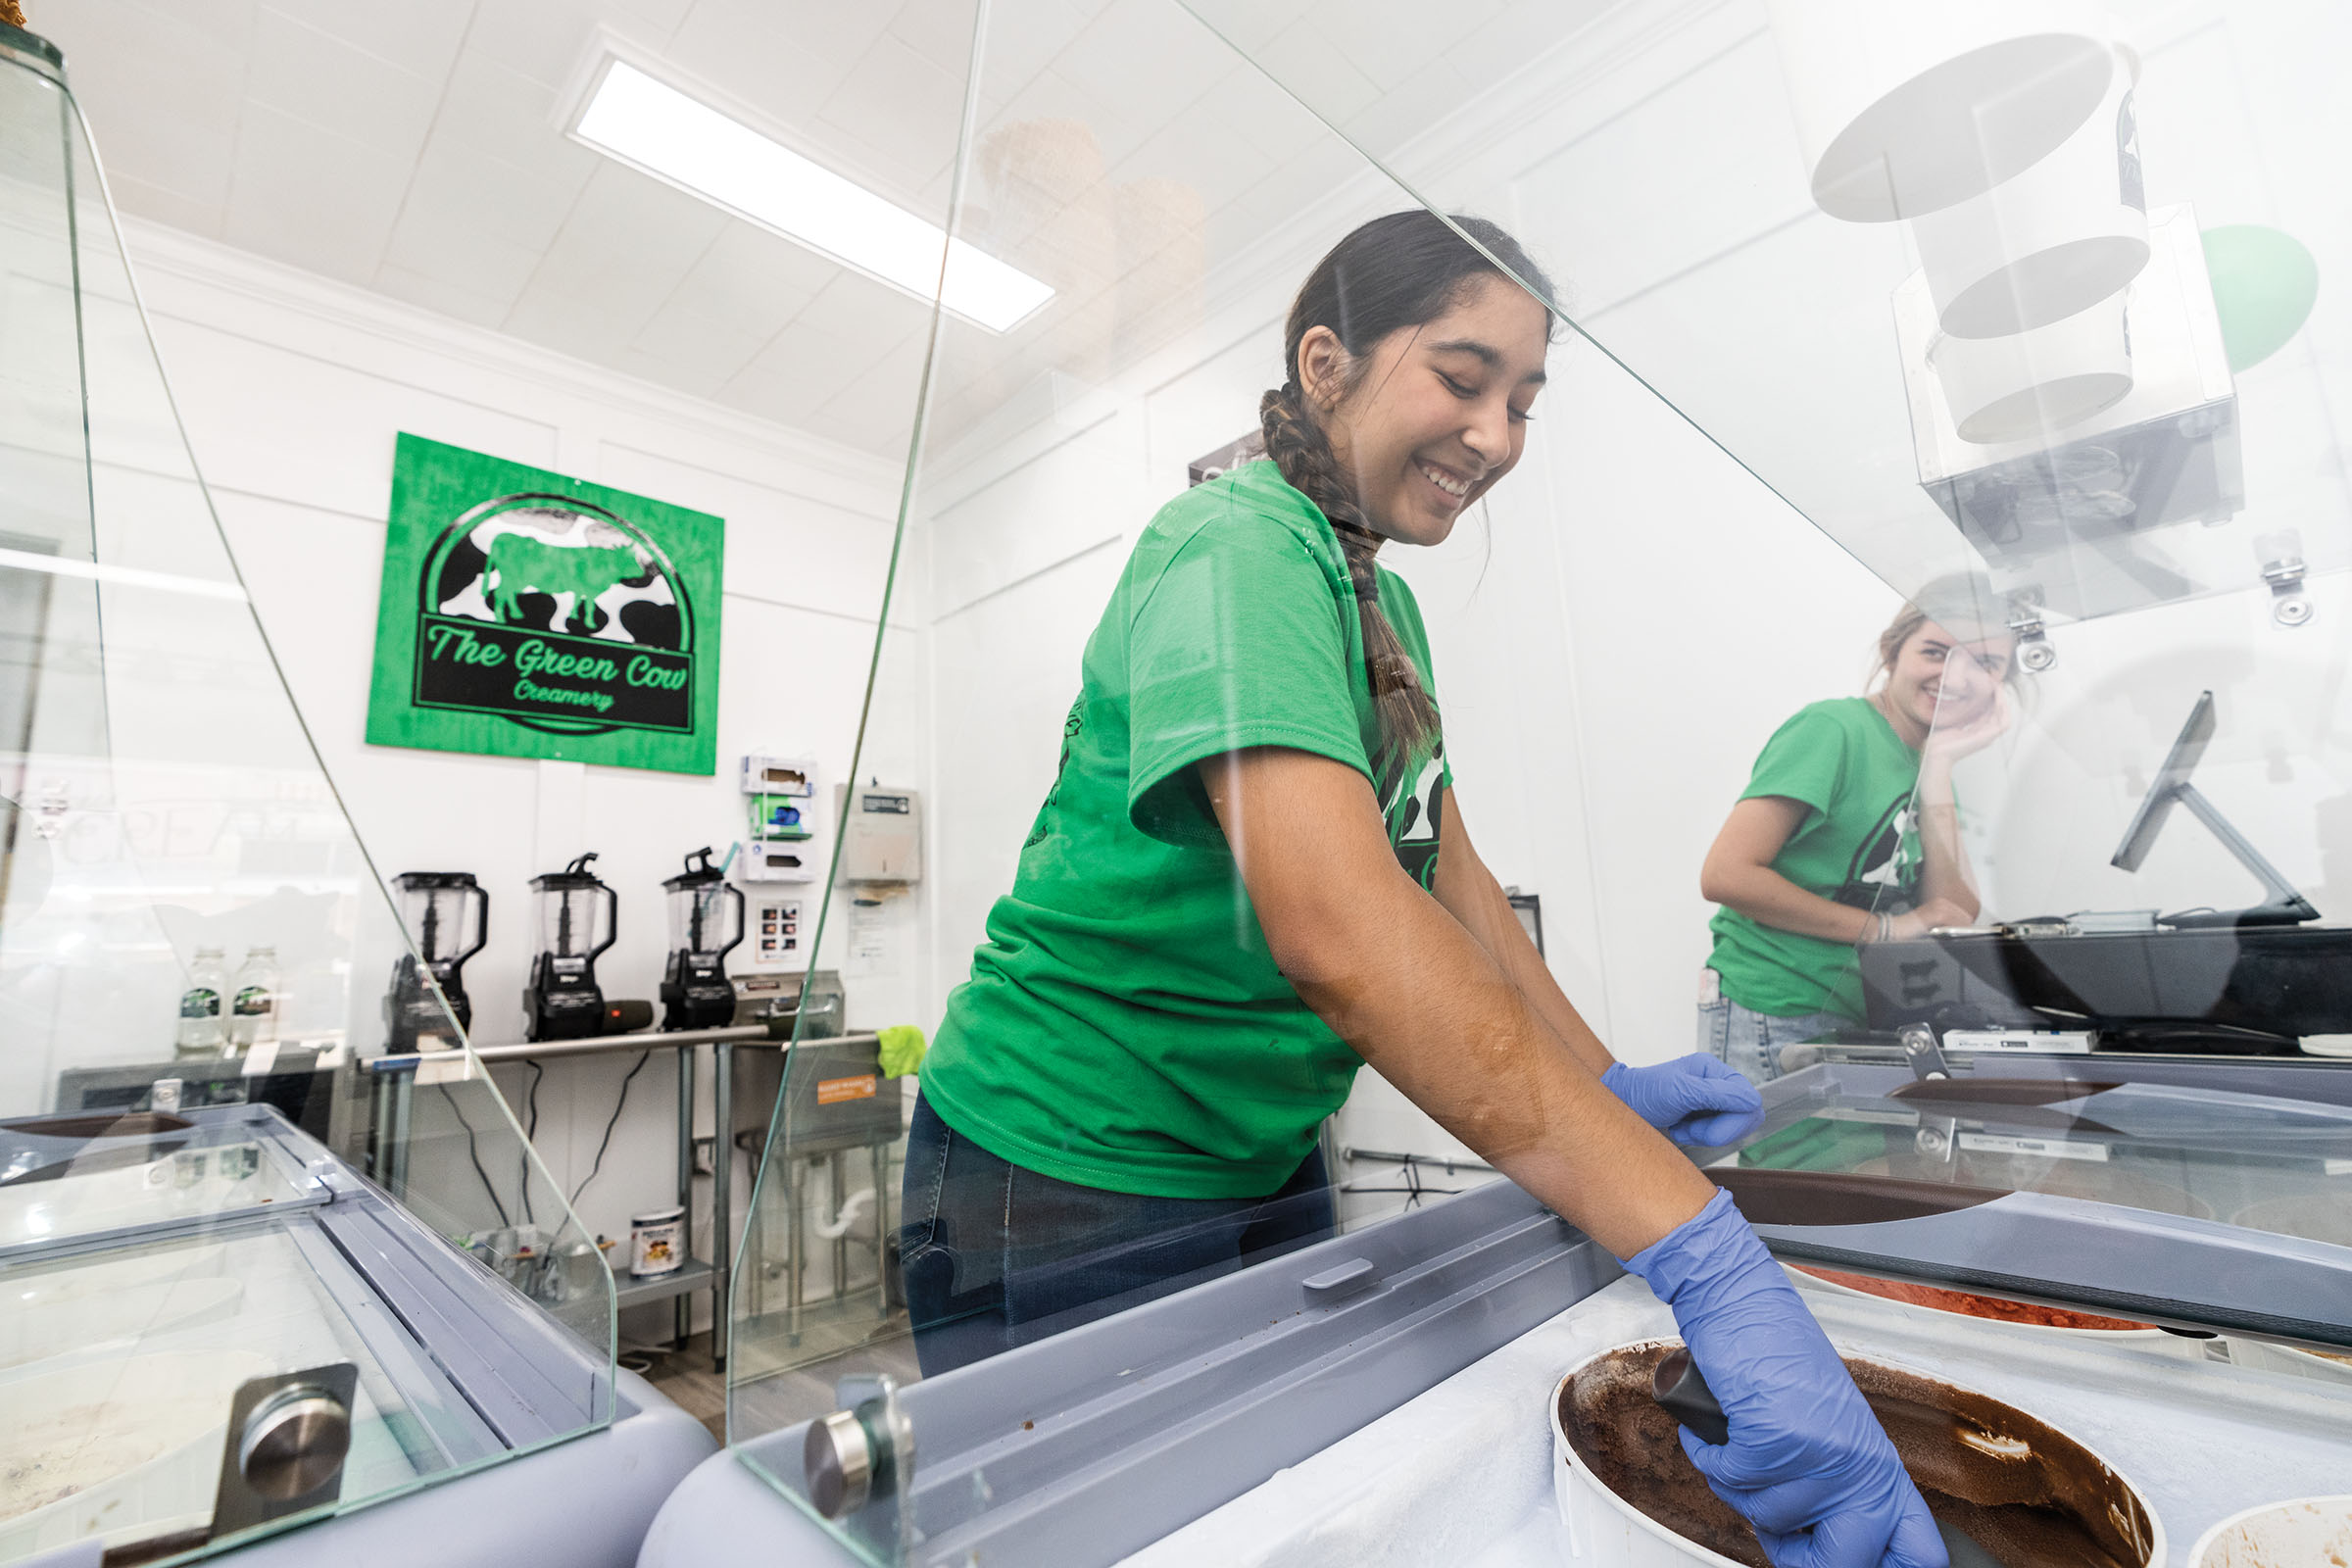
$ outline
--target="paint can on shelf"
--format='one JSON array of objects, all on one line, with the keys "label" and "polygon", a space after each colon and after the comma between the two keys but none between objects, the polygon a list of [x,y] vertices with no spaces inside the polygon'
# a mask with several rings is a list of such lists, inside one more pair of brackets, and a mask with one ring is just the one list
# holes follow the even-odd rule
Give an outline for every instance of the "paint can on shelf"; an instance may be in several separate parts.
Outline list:
[{"label": "paint can on shelf", "polygon": [[639,1279],[676,1272],[685,1262],[684,1210],[679,1204],[635,1215],[631,1219],[631,1274]]}]

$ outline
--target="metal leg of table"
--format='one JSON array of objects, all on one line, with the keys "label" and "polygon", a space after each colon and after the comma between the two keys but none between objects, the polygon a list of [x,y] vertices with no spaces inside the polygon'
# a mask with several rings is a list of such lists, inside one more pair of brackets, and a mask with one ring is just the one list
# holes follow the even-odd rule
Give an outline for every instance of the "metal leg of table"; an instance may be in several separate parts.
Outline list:
[{"label": "metal leg of table", "polygon": [[[677,1102],[676,1177],[677,1200],[683,1211],[681,1229],[689,1255],[694,1230],[693,1179],[694,1171],[694,1129],[696,1095],[696,1047],[682,1045],[677,1051]],[[691,1296],[682,1294],[673,1300],[673,1344],[682,1344],[691,1333]]]},{"label": "metal leg of table", "polygon": [[[828,1183],[833,1219],[830,1223],[838,1223],[846,1201],[846,1162],[843,1151],[835,1151],[828,1158]],[[841,1235],[832,1239],[831,1260],[832,1268],[832,1299],[839,1300],[847,1297],[847,1270],[849,1251],[849,1242],[846,1230]]]},{"label": "metal leg of table", "polygon": [[365,1140],[365,1174],[387,1190],[392,1190],[389,1165],[391,1100],[390,1073],[371,1070],[368,1083],[369,1108]]},{"label": "metal leg of table", "polygon": [[712,1317],[711,1348],[714,1366],[723,1370],[729,1348],[729,1309],[735,1240],[732,1222],[732,1187],[734,1147],[732,1123],[734,1082],[732,1045],[724,1041],[713,1044],[714,1167],[712,1201]]},{"label": "metal leg of table", "polygon": [[415,1074],[412,1069],[386,1074],[385,1093],[379,1102],[381,1116],[378,1124],[379,1155],[383,1169],[378,1179],[397,1200],[407,1201]]},{"label": "metal leg of table", "polygon": [[887,1220],[890,1210],[886,1183],[889,1144],[877,1143],[869,1146],[873,1171],[875,1201],[874,1262],[876,1274],[875,1286],[878,1314],[886,1320],[890,1314],[890,1303],[886,1272]]},{"label": "metal leg of table", "polygon": [[797,1345],[801,1336],[804,1290],[804,1256],[806,1241],[805,1177],[808,1160],[787,1151],[786,1154],[788,1233],[787,1282],[788,1343]]}]

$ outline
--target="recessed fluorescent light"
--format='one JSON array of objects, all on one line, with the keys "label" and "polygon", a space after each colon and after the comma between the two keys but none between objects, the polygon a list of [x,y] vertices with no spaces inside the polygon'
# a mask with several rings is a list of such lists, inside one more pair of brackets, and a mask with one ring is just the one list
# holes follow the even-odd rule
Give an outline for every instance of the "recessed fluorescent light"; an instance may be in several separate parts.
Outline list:
[{"label": "recessed fluorescent light", "polygon": [[[1021,321],[1054,296],[1054,288],[958,239],[950,240],[942,228],[617,58],[610,62],[572,131],[581,142],[927,302],[941,291],[947,309],[1000,333]],[[947,246],[943,288],[942,244]]]},{"label": "recessed fluorescent light", "polygon": [[16,550],[0,549],[0,568],[13,568],[118,585],[242,602],[247,600],[246,592],[235,583],[187,576]]}]

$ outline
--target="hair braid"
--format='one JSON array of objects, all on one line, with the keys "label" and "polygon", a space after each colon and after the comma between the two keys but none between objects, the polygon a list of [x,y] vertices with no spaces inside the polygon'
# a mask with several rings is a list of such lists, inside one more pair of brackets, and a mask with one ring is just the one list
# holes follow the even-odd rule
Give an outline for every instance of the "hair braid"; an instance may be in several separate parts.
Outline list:
[{"label": "hair braid", "polygon": [[1358,609],[1366,669],[1380,736],[1373,767],[1385,798],[1414,761],[1435,752],[1441,716],[1381,604],[1375,555],[1383,539],[1300,385],[1300,348],[1309,329],[1328,327],[1354,365],[1342,389],[1349,391],[1378,344],[1396,332],[1428,324],[1452,308],[1469,288],[1488,279],[1515,280],[1545,301],[1553,287],[1513,237],[1485,219],[1414,209],[1370,220],[1348,234],[1311,271],[1290,309],[1284,335],[1285,381],[1260,399],[1260,423],[1267,453],[1285,479],[1324,513],[1343,551]]},{"label": "hair braid", "polygon": [[1329,521],[1344,554],[1358,612],[1365,665],[1381,741],[1374,768],[1383,797],[1440,735],[1440,716],[1418,671],[1381,604],[1375,557],[1383,538],[1370,527],[1322,427],[1308,414],[1295,377],[1261,397],[1260,423],[1267,454],[1286,481],[1313,502]]}]

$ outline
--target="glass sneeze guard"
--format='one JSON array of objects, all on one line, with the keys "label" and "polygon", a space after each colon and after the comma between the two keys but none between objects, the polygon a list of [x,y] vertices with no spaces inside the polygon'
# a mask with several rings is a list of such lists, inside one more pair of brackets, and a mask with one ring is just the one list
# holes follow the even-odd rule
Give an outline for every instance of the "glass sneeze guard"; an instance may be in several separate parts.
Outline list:
[{"label": "glass sneeze guard", "polygon": [[[199,1557],[262,1532],[396,1495],[606,1425],[614,1417],[611,1273],[531,1152],[407,938],[293,708],[188,452],[135,294],[89,137],[55,51],[33,34],[0,29],[0,481],[13,503],[0,536],[0,1401],[11,1413],[0,1458],[0,1563],[95,1539],[146,1560]],[[318,1489],[216,1514],[233,1412],[285,1386],[311,1389],[336,1407],[351,1436],[348,1457]],[[391,1040],[385,1001],[406,966],[409,1039],[429,1038],[412,1115],[396,1128],[371,1115],[372,1080]]]},{"label": "glass sneeze guard", "polygon": [[[1005,892],[1050,881],[1054,807],[1102,711],[1071,699],[1121,656],[1117,613],[1158,508],[1250,466],[1258,397],[1281,380],[1281,312],[1318,255],[1362,220],[1415,206],[1501,219],[1553,270],[1562,334],[1521,470],[1440,549],[1381,555],[1415,599],[1435,661],[1447,761],[1488,861],[1540,867],[1554,974],[1629,1060],[1671,1055],[1688,1037],[1697,864],[1772,724],[1714,695],[1794,668],[1860,686],[1856,665],[1907,597],[1957,580],[1971,646],[1909,749],[1944,752],[1978,913],[1844,959],[1854,1015],[1781,1055],[1769,1125],[1743,1149],[1701,1153],[1784,1255],[1846,1270],[2321,1348],[2352,1347],[2350,1090],[2320,1054],[2344,1027],[2230,1036],[2223,1004],[2272,1008],[2256,932],[2164,918],[2256,906],[2264,889],[2183,810],[2136,866],[2115,857],[2199,692],[2213,691],[2219,719],[2197,775],[2208,797],[2320,911],[2303,938],[2341,942],[2348,542],[2326,395],[2342,358],[2328,317],[2236,366],[2208,227],[2277,216],[2332,270],[2352,253],[2307,195],[2278,216],[2244,211],[2265,149],[2320,138],[2331,91],[2297,75],[2254,139],[2215,72],[2287,77],[2284,15],[2341,25],[2295,5],[2244,22],[2235,62],[2150,8],[2128,8],[2078,122],[2137,126],[2143,269],[2126,285],[2141,377],[2101,410],[2063,404],[2040,342],[2006,367],[2032,393],[1994,419],[1919,317],[1937,306],[1909,217],[1866,222],[1818,208],[1772,7],[1449,10],[1445,48],[1394,47],[1344,11],[1116,0],[1086,21],[1011,0],[977,13],[948,230],[1055,289],[1035,317],[995,332],[934,306],[853,788],[920,785],[933,858],[919,890],[832,873],[811,963],[848,973],[862,1025],[907,1015],[936,1037],[966,976],[1003,960]],[[991,1509],[1017,1511],[1045,1467],[1016,1413],[936,1404],[966,1458],[993,1418],[1004,1458],[955,1495],[923,1488],[923,1432],[899,1396],[956,1360],[910,1332],[904,1268],[932,1239],[903,1226],[900,1130],[819,1102],[844,1065],[814,1051],[793,1061],[765,1143],[731,1312],[730,1439],[749,1466],[866,1561],[915,1560]],[[2162,1004],[2101,1001],[2095,1014],[1944,1015],[1930,1020],[1942,1064],[1924,1077],[1881,999],[1972,942],[2102,941],[2136,940],[2141,989],[2176,981]],[[1148,1378],[1249,1361],[1264,1329],[1237,1318],[1155,1347]],[[774,1438],[830,1421],[842,1449],[913,1456],[846,1477]],[[1916,854],[1925,797],[1891,800],[1885,872]],[[1917,909],[1891,873],[1839,901],[1891,922]],[[1954,743],[1968,681],[2004,715],[1981,744]],[[1029,1148],[1042,1168],[1102,1131],[1069,1117]],[[1291,1239],[1203,1257],[1199,1283],[1280,1254]],[[2224,948],[2199,982],[2162,945],[2176,938]],[[1224,653],[1263,630],[1239,612],[1199,631]],[[1144,1113],[1098,1103],[1096,1119],[1150,1145]],[[1157,822],[1198,824],[1205,804],[1179,786]],[[1017,1343],[1089,1319],[1044,1305]],[[954,1283],[977,1302],[1004,1284],[980,1270]],[[1345,1197],[1357,1151],[1328,1150]],[[1132,953],[1104,967],[1150,993]],[[1286,1080],[1236,1097],[1328,1090]]]}]

